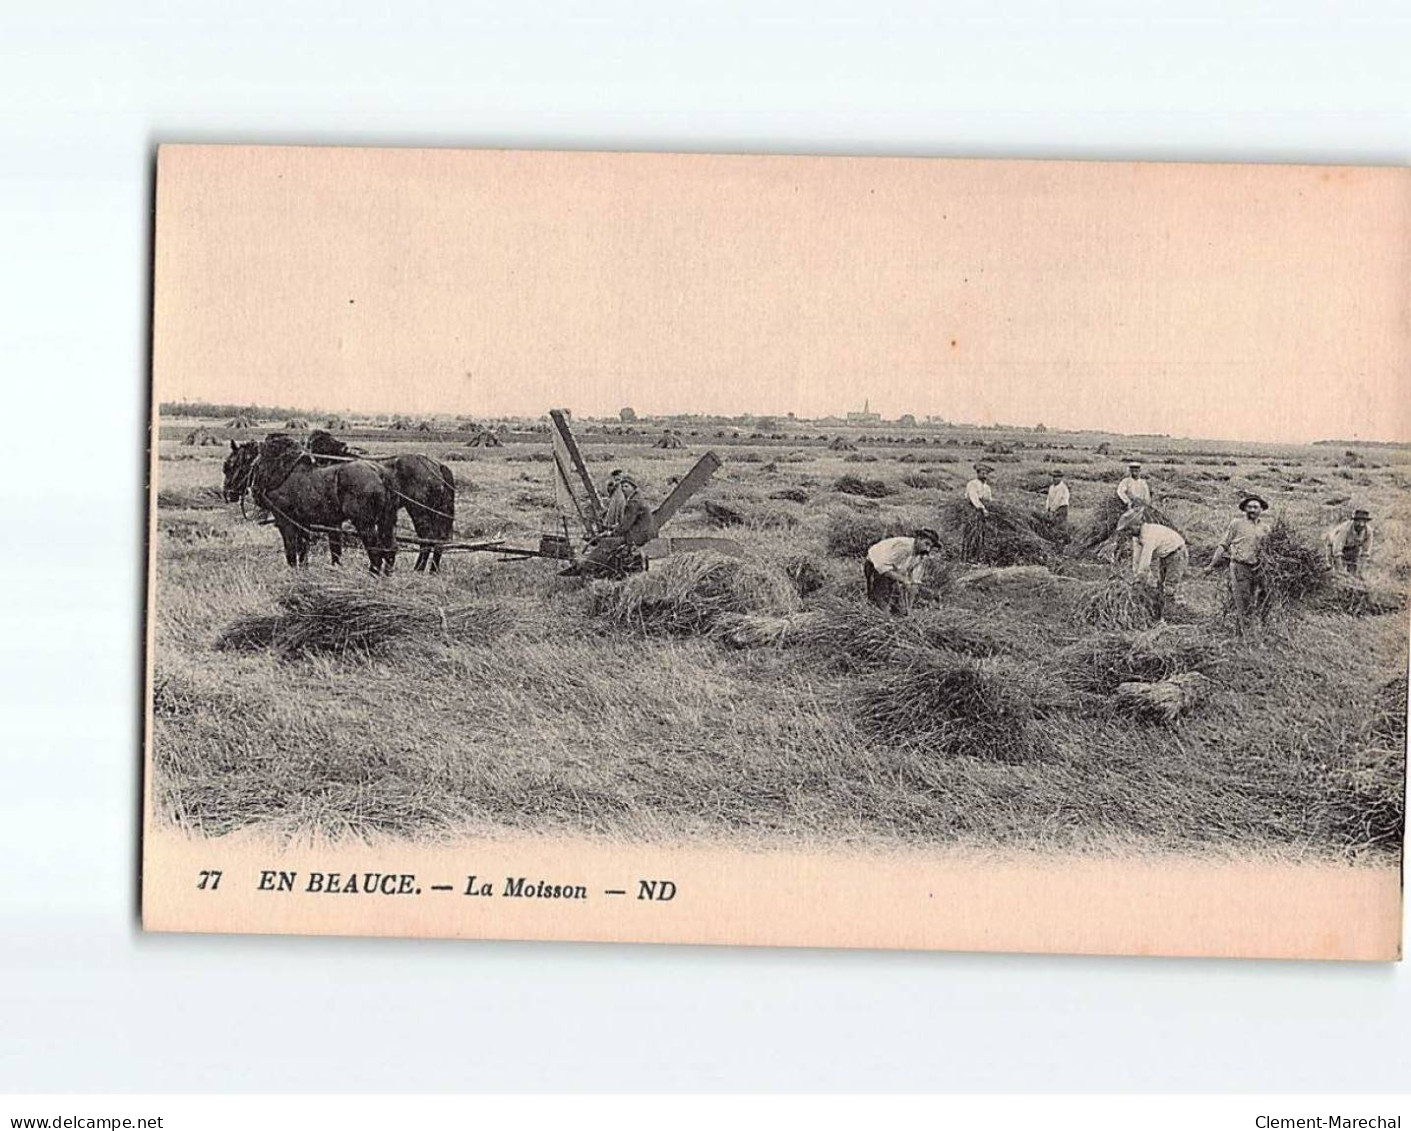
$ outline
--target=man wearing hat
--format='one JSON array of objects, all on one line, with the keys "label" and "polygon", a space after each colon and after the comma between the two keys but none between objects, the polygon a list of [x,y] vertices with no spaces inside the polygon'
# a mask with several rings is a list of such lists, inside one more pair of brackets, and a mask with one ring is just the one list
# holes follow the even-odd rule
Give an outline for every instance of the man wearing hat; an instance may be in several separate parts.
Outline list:
[{"label": "man wearing hat", "polygon": [[871,546],[867,552],[864,563],[864,576],[868,600],[877,607],[902,615],[908,614],[915,593],[922,581],[926,557],[939,545],[939,536],[933,528],[923,528],[915,531],[911,537],[903,536],[885,539]]},{"label": "man wearing hat", "polygon": [[1359,573],[1362,559],[1370,556],[1373,543],[1373,533],[1368,510],[1359,508],[1354,511],[1353,517],[1329,529],[1324,537],[1334,569],[1340,564],[1347,572],[1355,575]]},{"label": "man wearing hat", "polygon": [[605,508],[602,522],[604,530],[610,530],[620,522],[625,502],[620,487],[620,481],[625,473],[622,469],[613,469],[608,475],[605,486]]},{"label": "man wearing hat", "polygon": [[1224,536],[1214,552],[1208,570],[1213,570],[1228,559],[1231,585],[1237,614],[1242,624],[1263,609],[1267,594],[1259,568],[1259,545],[1272,529],[1272,524],[1264,518],[1270,504],[1262,497],[1249,492],[1240,501],[1241,517],[1232,520]]},{"label": "man wearing hat", "polygon": [[570,567],[560,573],[564,576],[619,575],[628,571],[632,551],[656,537],[657,531],[653,513],[642,499],[635,480],[626,473],[618,477],[616,489],[622,500],[620,515],[612,525],[605,525],[604,531],[597,539],[583,561],[581,568]]},{"label": "man wearing hat", "polygon": [[1142,463],[1136,459],[1128,462],[1128,473],[1118,484],[1117,495],[1125,505],[1129,507],[1138,502],[1146,504],[1151,503],[1151,492],[1149,484],[1141,475]]},{"label": "man wearing hat", "polygon": [[1046,513],[1051,516],[1057,526],[1066,528],[1070,501],[1070,490],[1064,479],[1062,469],[1054,468],[1051,473],[1051,484],[1048,489],[1045,506]]},{"label": "man wearing hat", "polygon": [[973,506],[984,514],[989,513],[986,504],[993,500],[993,490],[988,481],[993,468],[988,463],[976,463],[976,474],[967,484],[965,489],[966,497]]},{"label": "man wearing hat", "polygon": [[[1120,500],[1129,508],[1136,504],[1150,505],[1151,501],[1151,492],[1149,484],[1141,475],[1142,463],[1134,459],[1127,464],[1128,474],[1118,483],[1117,494]],[[1133,570],[1137,568],[1139,551],[1137,541],[1132,542],[1132,560]]]}]

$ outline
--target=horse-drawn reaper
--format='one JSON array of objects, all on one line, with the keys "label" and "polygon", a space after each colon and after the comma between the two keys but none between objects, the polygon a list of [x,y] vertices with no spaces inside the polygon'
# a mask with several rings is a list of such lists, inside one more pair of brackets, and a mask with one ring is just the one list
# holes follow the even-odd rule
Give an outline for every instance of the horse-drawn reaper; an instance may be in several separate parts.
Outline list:
[{"label": "horse-drawn reaper", "polygon": [[[542,558],[568,564],[564,573],[616,577],[648,567],[650,562],[676,552],[708,549],[738,556],[739,544],[719,537],[665,537],[660,531],[686,501],[699,491],[722,464],[717,454],[708,451],[677,483],[664,501],[634,526],[633,538],[618,538],[562,409],[549,412],[559,529],[541,535],[537,547],[514,547],[501,538],[472,543],[453,541],[456,481],[449,467],[417,452],[371,459],[326,432],[313,432],[306,447],[283,432],[269,435],[263,442],[232,443],[225,465],[224,497],[229,501],[243,500],[247,493],[271,515],[283,539],[290,566],[307,564],[309,544],[316,534],[327,535],[333,563],[340,561],[345,521],[350,521],[367,548],[373,573],[391,572],[398,544],[419,546],[416,569],[437,571],[444,551],[496,553],[502,561]],[[395,534],[396,514],[405,509],[417,534],[413,540]]]}]

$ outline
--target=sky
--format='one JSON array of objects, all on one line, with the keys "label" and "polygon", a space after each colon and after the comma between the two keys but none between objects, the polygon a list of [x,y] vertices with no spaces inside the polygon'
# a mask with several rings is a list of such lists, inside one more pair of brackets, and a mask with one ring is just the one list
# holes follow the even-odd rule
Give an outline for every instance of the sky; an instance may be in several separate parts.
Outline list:
[{"label": "sky", "polygon": [[272,404],[334,411],[536,416],[557,405],[583,416],[683,413],[823,416],[861,409],[963,421],[1246,440],[1411,440],[1411,171],[1395,169],[317,148],[164,146],[159,153],[153,358],[157,400]]}]

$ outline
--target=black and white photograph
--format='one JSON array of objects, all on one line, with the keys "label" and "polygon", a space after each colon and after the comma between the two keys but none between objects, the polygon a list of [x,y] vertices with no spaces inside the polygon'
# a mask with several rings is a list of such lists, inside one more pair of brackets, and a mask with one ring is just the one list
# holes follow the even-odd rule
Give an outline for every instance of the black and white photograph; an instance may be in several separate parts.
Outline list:
[{"label": "black and white photograph", "polygon": [[[167,146],[158,164],[155,286],[149,831],[272,854],[242,898],[322,895],[326,872],[274,861],[298,850],[414,853],[475,840],[559,853],[552,876],[488,864],[438,877],[439,893],[592,902],[653,898],[656,881],[574,879],[573,846],[650,858],[661,849],[837,864],[879,860],[898,878],[960,867],[985,886],[994,869],[1087,877],[1095,904],[1127,922],[1111,937],[1101,918],[1049,945],[1122,950],[1155,912],[1122,896],[1125,866],[1207,889],[1228,879],[1295,900],[1296,924],[1247,920],[1153,936],[1155,947],[1371,958],[1396,951],[1406,748],[1409,428],[1404,256],[1411,181],[1393,170]],[[980,908],[928,924],[926,907],[865,877],[860,944],[947,946],[948,930],[999,929]],[[836,941],[837,914],[798,892],[762,941]],[[1062,914],[1040,902],[1008,908],[995,946],[1025,949]],[[704,889],[672,875],[673,929],[688,939],[718,917]],[[327,884],[396,887],[388,872],[362,867]],[[613,920],[592,930],[631,937],[643,921]],[[751,941],[751,922],[729,917],[725,936]],[[436,919],[444,931],[475,933],[477,920]],[[352,929],[380,929],[366,900]],[[440,898],[436,915],[465,915],[465,903]]]}]

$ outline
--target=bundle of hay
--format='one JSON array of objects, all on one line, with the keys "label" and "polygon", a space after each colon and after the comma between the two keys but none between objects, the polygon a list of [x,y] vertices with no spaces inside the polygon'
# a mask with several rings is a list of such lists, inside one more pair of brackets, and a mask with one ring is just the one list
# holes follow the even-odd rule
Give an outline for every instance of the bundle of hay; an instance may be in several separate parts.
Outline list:
[{"label": "bundle of hay", "polygon": [[182,442],[184,446],[213,446],[219,444],[220,440],[204,427],[199,427],[189,432],[184,438]]},{"label": "bundle of hay", "polygon": [[826,563],[808,553],[796,553],[783,562],[784,571],[791,581],[800,597],[807,597],[821,590],[828,581],[828,572]]},{"label": "bundle of hay", "polygon": [[1376,616],[1400,611],[1406,604],[1405,594],[1396,590],[1372,585],[1360,579],[1349,577],[1336,577],[1318,596],[1314,604],[1318,609],[1345,613],[1354,616]]},{"label": "bundle of hay", "polygon": [[1092,635],[1060,649],[1056,656],[1057,666],[1069,684],[1079,691],[1107,695],[1126,682],[1157,682],[1186,671],[1208,672],[1221,663],[1221,645],[1201,626],[1164,624],[1148,630],[1137,632],[1109,632]]},{"label": "bundle of hay", "polygon": [[905,486],[915,489],[934,489],[946,487],[949,483],[945,478],[936,475],[923,472],[912,472],[903,476],[901,481]]},{"label": "bundle of hay", "polygon": [[876,499],[895,494],[895,489],[879,479],[867,479],[851,474],[847,474],[837,478],[831,488],[839,493]]},{"label": "bundle of hay", "polygon": [[1115,702],[1118,709],[1137,718],[1171,724],[1203,702],[1213,685],[1211,680],[1200,672],[1187,671],[1153,682],[1130,681],[1119,684],[1116,690]]},{"label": "bundle of hay", "polygon": [[790,486],[782,488],[773,492],[768,497],[772,499],[802,504],[808,502],[809,498],[808,492],[802,488]]},{"label": "bundle of hay", "polygon": [[287,430],[304,430],[308,428],[307,422],[301,419],[296,418],[292,418],[286,421],[285,426]]},{"label": "bundle of hay", "polygon": [[[1076,546],[1080,552],[1090,552],[1113,538],[1119,520],[1128,508],[1114,493],[1105,495],[1093,510],[1086,524],[1075,538]],[[1167,526],[1184,534],[1169,515],[1154,505],[1148,504],[1146,521],[1152,522]]]},{"label": "bundle of hay", "polygon": [[1073,622],[1108,630],[1136,630],[1149,628],[1158,622],[1158,595],[1155,586],[1128,576],[1115,576],[1102,581],[1080,582],[1069,616]]},{"label": "bundle of hay", "polygon": [[782,572],[753,561],[711,552],[695,552],[672,555],[646,573],[636,574],[621,582],[594,581],[589,587],[589,611],[618,626],[649,632],[683,635],[704,635],[725,615],[750,613],[780,616],[797,611],[799,598],[791,582]]},{"label": "bundle of hay", "polygon": [[255,422],[248,417],[244,416],[236,416],[229,421],[228,427],[241,430],[255,427]]},{"label": "bundle of hay", "polygon": [[435,430],[434,426],[430,421],[422,420],[415,426],[418,431],[430,432]]},{"label": "bundle of hay", "polygon": [[825,546],[829,554],[839,557],[852,558],[861,558],[871,546],[885,538],[900,533],[891,523],[872,515],[847,512],[837,512],[830,517],[825,535]]},{"label": "bundle of hay", "polygon": [[1029,701],[978,662],[939,655],[917,657],[906,667],[877,669],[854,698],[854,709],[864,729],[882,741],[911,745],[925,745],[945,755],[967,755],[991,761],[1015,763],[1027,760],[1037,748],[1028,727],[1033,713]]},{"label": "bundle of hay", "polygon": [[1017,643],[998,629],[993,619],[963,609],[942,606],[919,610],[907,618],[896,618],[868,604],[840,604],[819,611],[818,616],[797,627],[792,640],[814,656],[831,661],[847,672],[879,666],[909,665],[935,653],[946,653],[956,657],[985,658],[1013,652]]},{"label": "bundle of hay", "polygon": [[792,641],[791,637],[823,614],[816,612],[803,612],[784,616],[777,616],[757,613],[725,614],[717,618],[711,629],[711,636],[729,646],[737,648],[781,647]]},{"label": "bundle of hay", "polygon": [[471,436],[467,441],[467,446],[474,447],[502,447],[502,442],[497,434],[488,430],[482,430]]},{"label": "bundle of hay", "polygon": [[668,430],[655,442],[654,447],[660,449],[682,449],[684,445],[680,437],[675,433]]},{"label": "bundle of hay", "polygon": [[229,650],[272,649],[283,658],[316,653],[374,653],[395,640],[419,636],[463,643],[485,643],[509,629],[513,617],[504,607],[492,604],[438,602],[427,587],[398,587],[376,578],[350,575],[342,577],[296,578],[275,597],[279,610],[276,614],[242,617],[233,622],[217,640],[217,648]]},{"label": "bundle of hay", "polygon": [[988,513],[982,512],[963,499],[949,501],[943,512],[943,523],[960,534],[960,553],[963,561],[998,566],[1047,563],[1053,557],[1053,545],[1040,533],[1035,515],[998,502],[987,503]]},{"label": "bundle of hay", "polygon": [[1333,580],[1331,565],[1323,549],[1303,539],[1281,516],[1259,544],[1258,566],[1272,607],[1286,607],[1315,600],[1325,594]]},{"label": "bundle of hay", "polygon": [[707,500],[703,502],[703,508],[715,526],[734,526],[743,525],[745,520],[741,512],[733,508],[717,502]]},{"label": "bundle of hay", "polygon": [[834,436],[827,446],[829,450],[840,451],[856,451],[856,445],[840,436]]}]

